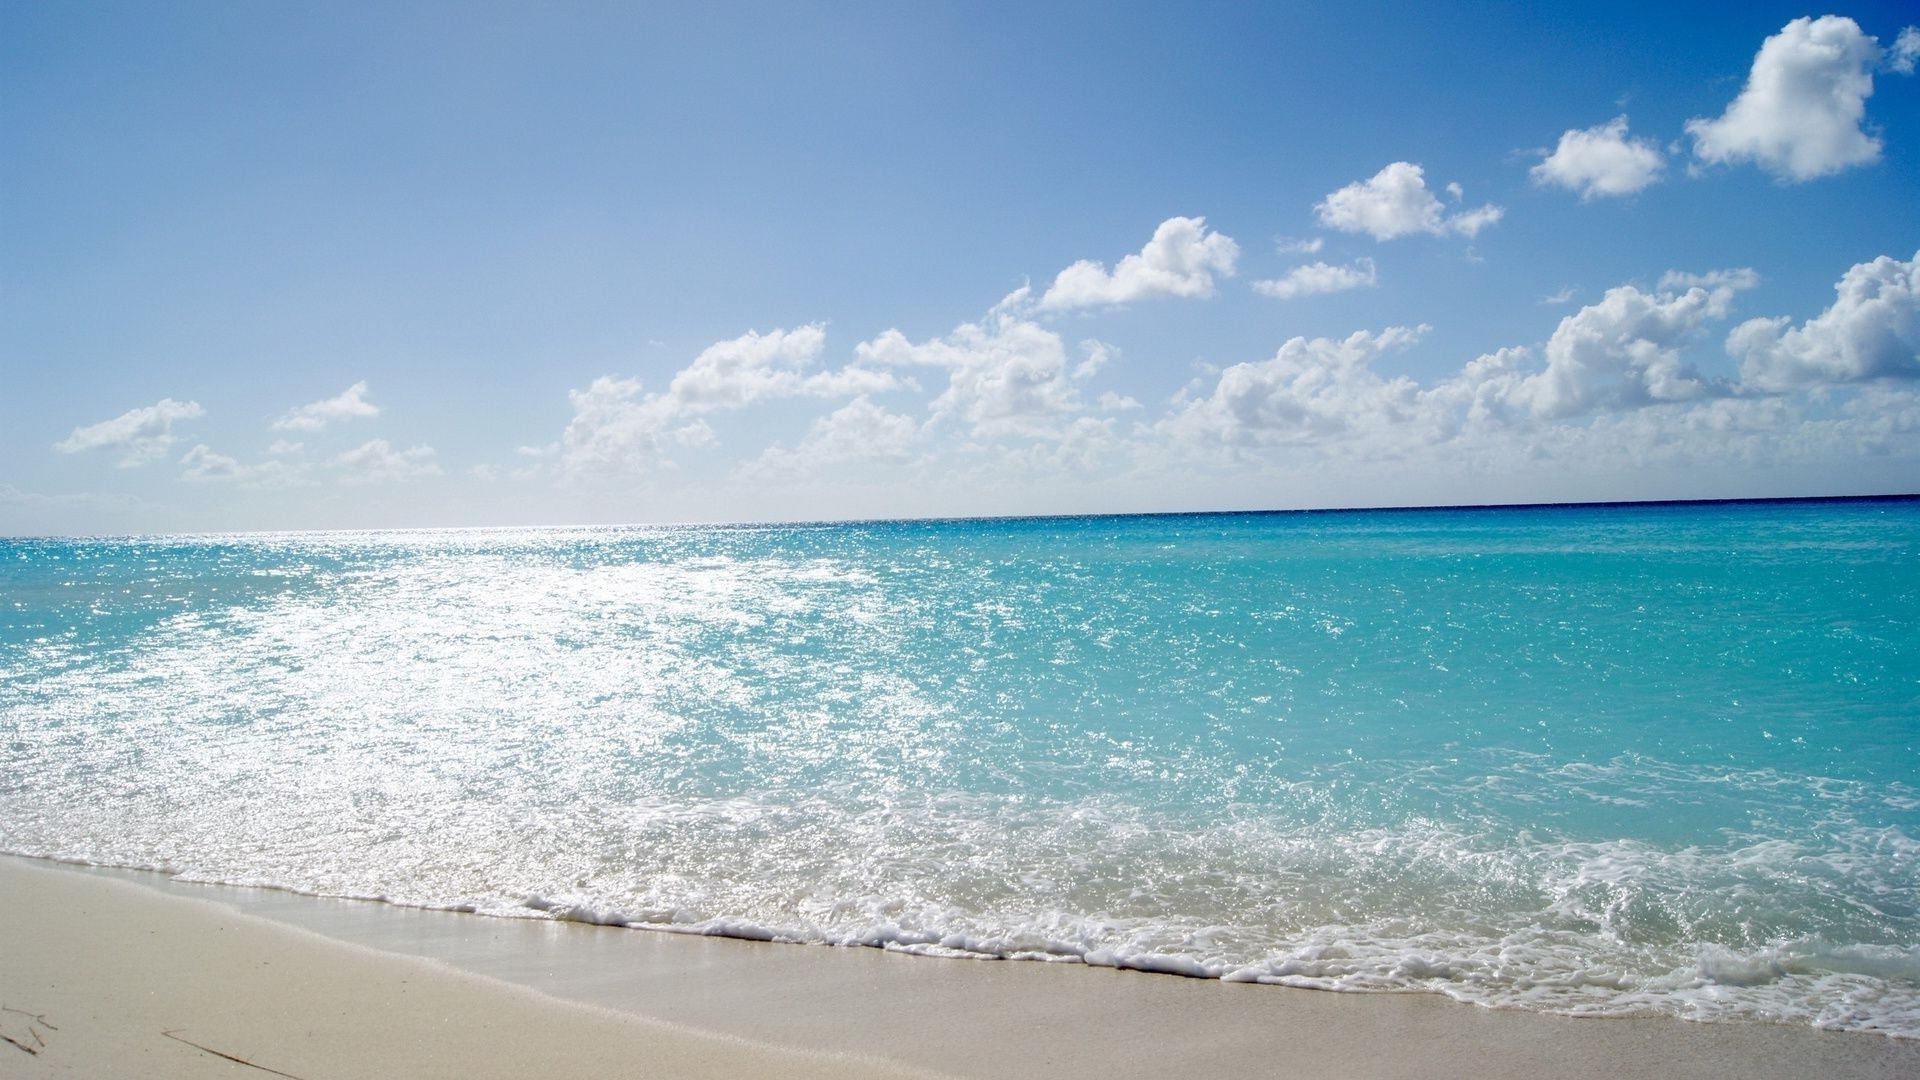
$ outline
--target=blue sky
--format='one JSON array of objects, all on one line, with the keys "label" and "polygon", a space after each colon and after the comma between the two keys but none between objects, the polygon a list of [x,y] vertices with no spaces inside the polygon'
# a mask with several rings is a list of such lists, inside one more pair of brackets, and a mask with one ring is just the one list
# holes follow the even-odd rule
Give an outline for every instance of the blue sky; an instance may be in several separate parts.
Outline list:
[{"label": "blue sky", "polygon": [[1908,7],[1341,5],[963,5],[576,6],[10,5],[0,21],[0,533],[775,519],[1859,493],[1920,490],[1920,81]]}]

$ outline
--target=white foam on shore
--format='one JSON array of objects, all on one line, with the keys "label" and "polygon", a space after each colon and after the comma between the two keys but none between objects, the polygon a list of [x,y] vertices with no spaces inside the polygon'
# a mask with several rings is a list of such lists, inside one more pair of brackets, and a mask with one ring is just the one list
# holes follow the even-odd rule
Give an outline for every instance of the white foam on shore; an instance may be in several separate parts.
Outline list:
[{"label": "white foam on shore", "polygon": [[[1036,960],[1348,992],[1430,992],[1481,1005],[1588,1016],[1670,1015],[1696,1020],[1753,1020],[1920,1037],[1920,952],[1886,930],[1912,921],[1910,873],[1920,845],[1898,828],[1845,824],[1871,791],[1831,788],[1832,815],[1796,839],[1731,837],[1717,848],[1482,835],[1418,818],[1396,827],[1303,826],[1256,815],[1200,828],[1109,799],[1062,803],[937,792],[915,799],[829,790],[796,805],[749,799],[637,802],[616,812],[570,816],[571,834],[503,803],[474,805],[417,836],[393,827],[372,844],[338,843],[314,817],[311,783],[292,802],[223,810],[212,800],[133,820],[94,821],[91,805],[9,820],[0,835],[54,841],[9,845],[18,854],[166,873],[183,881],[243,885],[425,908],[780,942],[870,947],[930,957]],[[1713,782],[1773,786],[1762,774]],[[181,857],[182,836],[198,837],[196,858]],[[1638,784],[1675,782],[1643,768]]]},{"label": "white foam on shore", "polygon": [[[1139,921],[1118,935],[1115,921],[1051,912],[1026,927],[996,934],[906,928],[894,921],[836,925],[772,924],[731,916],[701,918],[688,909],[632,913],[575,896],[528,895],[516,901],[406,901],[369,893],[339,894],[256,877],[241,880],[60,855],[54,860],[75,865],[158,871],[186,882],[252,887],[507,918],[544,918],[595,925],[790,944],[877,948],[922,957],[1074,963],[1156,974],[1343,992],[1433,992],[1470,1004],[1580,1016],[1669,1016],[1690,1020],[1782,1023],[1920,1039],[1920,945],[1833,945],[1809,938],[1742,952],[1712,943],[1622,950],[1619,941],[1535,927],[1494,938],[1433,933],[1410,938],[1387,938],[1382,927],[1330,926],[1311,928],[1290,946],[1248,963],[1208,944],[1211,936],[1232,936],[1228,927],[1176,932]],[[871,900],[860,906],[899,912],[898,904]],[[29,850],[0,853],[47,858]]]}]

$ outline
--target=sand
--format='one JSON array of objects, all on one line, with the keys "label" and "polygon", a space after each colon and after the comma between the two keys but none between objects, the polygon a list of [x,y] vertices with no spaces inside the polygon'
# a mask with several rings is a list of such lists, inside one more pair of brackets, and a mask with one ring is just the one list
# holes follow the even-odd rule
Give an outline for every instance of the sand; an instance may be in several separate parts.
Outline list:
[{"label": "sand", "polygon": [[572,1003],[426,960],[356,946],[201,900],[167,894],[136,884],[13,859],[0,859],[0,1018],[0,1077],[301,1077],[575,1077],[672,1076],[900,1077],[907,1071],[833,1055],[805,1054]]},{"label": "sand", "polygon": [[1302,1077],[1907,1077],[1920,1075],[1920,1042],[1771,1025],[1693,1024],[1668,1019],[1586,1020],[1481,1009],[1430,995],[1330,994],[1047,964],[928,960],[868,950],[763,944],[530,920],[506,920],[172,882],[157,875],[110,874],[0,857],[0,1006],[0,1032],[38,1053],[0,1043],[0,1077],[273,1076],[165,1036],[164,1032],[303,1080],[349,1077],[847,1076],[1116,1077],[1223,1072]]}]

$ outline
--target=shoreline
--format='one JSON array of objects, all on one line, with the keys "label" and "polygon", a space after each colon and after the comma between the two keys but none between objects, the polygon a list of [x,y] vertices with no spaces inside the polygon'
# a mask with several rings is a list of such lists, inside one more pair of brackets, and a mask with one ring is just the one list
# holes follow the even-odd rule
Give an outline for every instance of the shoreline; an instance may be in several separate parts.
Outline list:
[{"label": "shoreline", "polygon": [[[1482,1008],[1427,994],[1348,994],[1175,978],[1069,964],[938,961],[872,949],[824,948],[618,929],[555,920],[503,919],[269,890],[181,883],[155,872],[86,868],[47,860],[0,856],[0,912],[9,926],[0,971],[0,1006],[0,1035],[48,1040],[37,1055],[0,1043],[10,1075],[262,1075],[163,1036],[164,1030],[307,1080],[348,1075],[547,1075],[1122,1076],[1219,1069],[1365,1077],[1695,1076],[1920,1076],[1920,1041],[1765,1024],[1689,1022],[1665,1018],[1580,1018]],[[59,1031],[36,1028],[28,1013],[44,1015]]]}]

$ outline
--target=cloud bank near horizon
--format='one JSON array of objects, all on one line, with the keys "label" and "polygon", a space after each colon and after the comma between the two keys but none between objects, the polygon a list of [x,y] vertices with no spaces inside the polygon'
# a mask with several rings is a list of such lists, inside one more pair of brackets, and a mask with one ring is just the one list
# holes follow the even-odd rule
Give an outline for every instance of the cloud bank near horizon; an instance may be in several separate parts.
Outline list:
[{"label": "cloud bank near horizon", "polygon": [[[614,372],[566,393],[574,415],[551,443],[522,448],[515,463],[475,465],[467,474],[484,482],[649,491],[692,466],[720,464],[728,484],[796,487],[850,479],[921,486],[955,474],[1029,483],[1035,476],[1136,479],[1357,461],[1506,462],[1540,468],[1697,462],[1810,463],[1865,454],[1920,454],[1920,251],[1905,259],[1882,255],[1844,269],[1830,304],[1806,320],[1757,314],[1729,326],[1741,295],[1761,282],[1755,270],[1666,271],[1653,286],[1625,282],[1555,321],[1542,343],[1518,343],[1446,364],[1429,380],[1380,373],[1383,358],[1420,349],[1426,325],[1357,330],[1342,338],[1292,336],[1265,359],[1240,361],[1189,382],[1154,406],[1099,385],[1117,350],[1094,337],[1071,343],[1057,323],[1066,316],[1020,293],[945,334],[917,341],[895,328],[853,344],[842,361],[830,362],[825,324],[750,332],[706,347],[656,391]],[[180,481],[250,487],[397,485],[449,477],[434,448],[375,438],[323,457],[281,439],[251,463],[198,443],[176,461]],[[205,416],[202,406],[169,398],[75,430],[54,448],[68,454],[105,449],[126,469],[151,465],[168,457],[178,424]],[[360,381],[338,396],[291,410],[266,428],[322,433],[330,422],[379,416]],[[740,442],[741,425],[718,429],[722,417],[751,418],[757,409],[823,402],[798,439]],[[1353,269],[1316,263],[1250,288],[1282,299],[1350,288],[1348,274],[1374,275],[1371,259]],[[1194,218],[1154,233],[1204,244],[1212,237]],[[1713,374],[1701,363],[1718,355],[1737,370]]]}]

